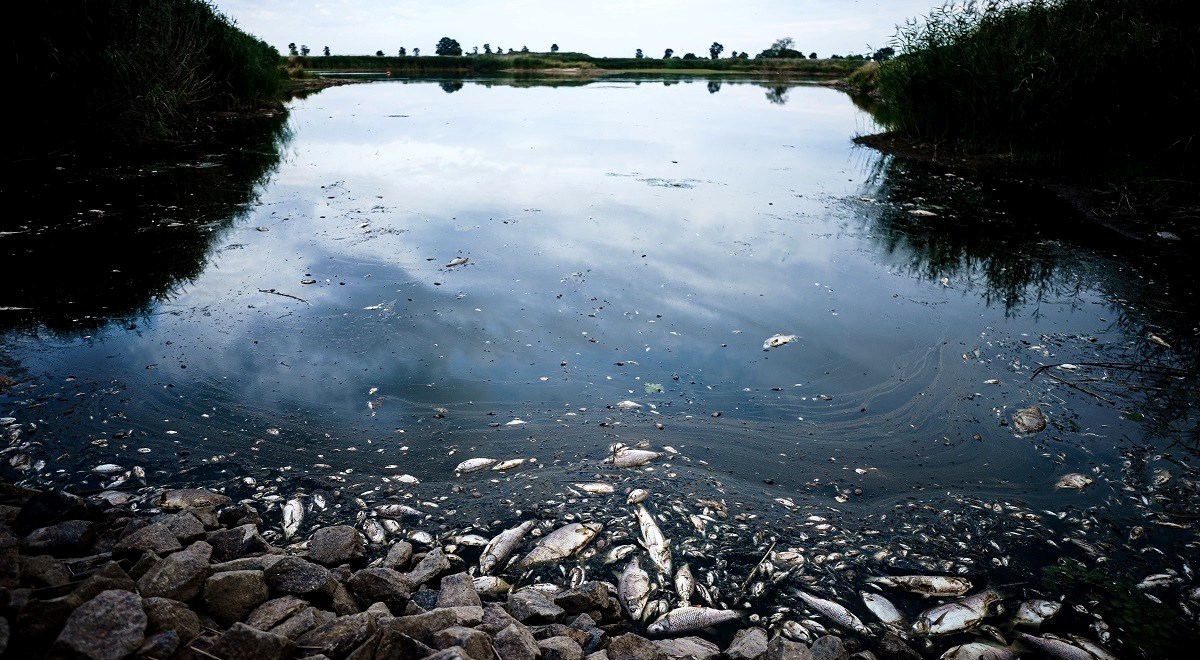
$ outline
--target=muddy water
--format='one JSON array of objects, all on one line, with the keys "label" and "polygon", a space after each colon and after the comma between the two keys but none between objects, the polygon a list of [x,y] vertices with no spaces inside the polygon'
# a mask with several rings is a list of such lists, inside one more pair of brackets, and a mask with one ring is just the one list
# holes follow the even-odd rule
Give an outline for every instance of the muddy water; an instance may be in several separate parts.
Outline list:
[{"label": "muddy water", "polygon": [[[0,371],[17,382],[0,395],[0,414],[16,418],[2,464],[6,479],[100,490],[115,479],[90,472],[99,463],[146,468],[145,484],[205,484],[245,497],[328,493],[336,506],[310,514],[305,526],[360,516],[361,505],[406,497],[436,507],[418,528],[491,530],[536,508],[544,518],[593,517],[610,525],[610,542],[638,536],[621,493],[633,485],[652,489],[667,537],[725,585],[720,601],[768,616],[786,599],[787,579],[751,598],[741,581],[773,539],[809,554],[789,579],[850,603],[862,573],[933,571],[967,573],[980,585],[1009,579],[1038,594],[1040,570],[1066,557],[1116,566],[1125,581],[1169,569],[1182,577],[1156,596],[1174,610],[1195,562],[1195,283],[1148,246],[1111,238],[1031,187],[898,160],[852,145],[851,137],[876,130],[871,116],[838,91],[810,85],[617,79],[578,85],[385,81],[330,89],[293,103],[288,121],[236,139],[228,149],[130,163],[68,164],[0,185],[8,208],[28,209],[0,221],[6,288],[0,296]],[[667,452],[647,467],[616,470],[601,463],[616,441]],[[474,457],[530,459],[511,471],[455,476],[455,465]],[[1010,424],[1015,411],[1036,404],[1048,418],[1047,430],[1025,436]],[[586,497],[566,485],[597,478],[618,483],[617,497]],[[1069,472],[1094,480],[1084,491],[1054,487]],[[713,528],[699,533],[686,514],[713,517]],[[763,350],[774,334],[798,335],[784,346]],[[696,501],[725,502],[727,519]],[[1086,630],[1088,614],[1062,624]]]}]

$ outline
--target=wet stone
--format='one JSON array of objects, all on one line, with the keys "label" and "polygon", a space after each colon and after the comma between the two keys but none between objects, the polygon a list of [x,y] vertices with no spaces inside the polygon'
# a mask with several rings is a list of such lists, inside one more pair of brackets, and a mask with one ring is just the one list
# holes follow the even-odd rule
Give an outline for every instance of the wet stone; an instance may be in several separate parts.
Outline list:
[{"label": "wet stone", "polygon": [[316,627],[333,621],[337,615],[309,606],[292,615],[282,622],[270,629],[271,632],[294,639]]},{"label": "wet stone", "polygon": [[418,586],[427,582],[452,567],[442,548],[435,548],[425,555],[417,565],[408,575],[408,582],[414,586]]},{"label": "wet stone", "polygon": [[469,606],[481,607],[482,605],[479,595],[474,590],[471,577],[466,573],[457,573],[442,578],[438,597],[436,603],[436,607],[446,607]]},{"label": "wet stone", "polygon": [[137,591],[137,585],[120,566],[117,562],[110,561],[98,569],[75,588],[74,593],[84,601],[92,599],[103,591],[112,590],[120,590],[133,592]]},{"label": "wet stone", "polygon": [[612,639],[606,651],[610,660],[668,660],[667,656],[651,641],[633,633],[627,633]]},{"label": "wet stone", "polygon": [[140,658],[168,658],[172,656],[182,643],[178,634],[172,630],[166,630],[147,637],[136,653]]},{"label": "wet stone", "polygon": [[865,651],[859,651],[848,656],[848,660],[879,660],[873,652],[864,650]]},{"label": "wet stone", "polygon": [[384,567],[399,570],[405,569],[409,564],[412,558],[413,552],[413,548],[412,544],[406,541],[398,541],[392,545],[387,554],[380,564]]},{"label": "wet stone", "polygon": [[206,489],[194,488],[181,489],[169,490],[160,495],[156,502],[159,507],[169,510],[192,509],[225,505],[230,501],[229,497]]},{"label": "wet stone", "polygon": [[5,528],[0,527],[0,588],[14,589],[20,587],[21,563],[19,551],[19,539]]},{"label": "wet stone", "polygon": [[[360,609],[355,598],[343,583],[335,582],[334,588],[331,599],[331,606],[334,612],[340,616],[359,613]],[[386,607],[382,602],[381,605]]]},{"label": "wet stone", "polygon": [[182,602],[165,598],[152,597],[143,599],[143,607],[148,619],[147,634],[155,634],[169,630],[175,632],[183,643],[189,642],[200,634],[201,628],[199,617]]},{"label": "wet stone", "polygon": [[96,527],[93,522],[81,520],[71,520],[54,525],[37,529],[30,533],[22,542],[27,554],[49,554],[58,557],[87,555],[96,539]]},{"label": "wet stone", "polygon": [[253,610],[245,620],[247,625],[264,630],[269,630],[282,621],[307,607],[308,603],[301,598],[291,595],[287,595],[264,602]]},{"label": "wet stone", "polygon": [[137,582],[139,592],[145,597],[160,597],[183,601],[187,601],[198,595],[209,573],[209,560],[211,556],[211,546],[201,540],[195,543],[186,550],[168,556],[157,563],[144,574]]},{"label": "wet stone", "polygon": [[453,647],[460,647],[466,650],[469,655],[474,658],[484,659],[493,657],[492,644],[486,633],[470,628],[455,625],[436,632],[430,638],[430,646],[435,649],[441,650]]},{"label": "wet stone", "polygon": [[470,656],[465,650],[460,647],[451,647],[426,657],[424,660],[479,660]]},{"label": "wet stone", "polygon": [[291,656],[295,649],[296,644],[288,637],[271,633],[240,623],[234,623],[219,639],[213,649],[213,655],[224,660],[282,660]]},{"label": "wet stone", "polygon": [[496,652],[502,660],[535,660],[539,657],[540,651],[538,643],[528,629],[514,621],[496,633],[493,643]]},{"label": "wet stone", "polygon": [[268,590],[263,571],[246,570],[217,573],[207,579],[204,589],[204,600],[209,613],[220,622],[227,625],[242,620],[260,604],[267,600]]},{"label": "wet stone", "polygon": [[582,660],[584,656],[581,646],[573,639],[567,636],[554,636],[537,642],[541,652],[543,660]]},{"label": "wet stone", "polygon": [[177,536],[165,524],[151,524],[133,531],[125,535],[113,546],[112,551],[114,555],[131,557],[140,556],[147,552],[153,553],[160,556],[178,551],[183,548]]},{"label": "wet stone", "polygon": [[578,588],[570,589],[555,595],[554,603],[569,613],[576,613],[602,609],[607,603],[610,594],[606,584],[595,581],[590,581],[582,583]]},{"label": "wet stone", "polygon": [[691,636],[672,639],[655,640],[654,644],[671,660],[718,660],[721,654],[720,649],[713,643],[698,637]]},{"label": "wet stone", "polygon": [[327,602],[333,591],[333,581],[327,569],[297,556],[289,556],[282,559],[266,570],[265,574],[271,593],[278,596],[289,594],[312,600],[315,598],[319,601]]},{"label": "wet stone", "polygon": [[308,560],[331,567],[346,563],[357,564],[361,562],[365,556],[365,546],[357,530],[353,527],[346,525],[337,525],[319,529],[313,533],[307,555]]},{"label": "wet stone", "polygon": [[725,653],[728,660],[757,660],[766,656],[768,643],[768,636],[766,631],[761,628],[755,627],[739,630],[735,635],[730,645]]},{"label": "wet stone", "polygon": [[457,621],[453,613],[443,610],[439,610],[417,615],[398,617],[382,624],[383,629],[405,634],[414,639],[425,643],[434,632],[456,625]]},{"label": "wet stone", "polygon": [[814,641],[810,649],[813,660],[848,660],[848,654],[841,639],[835,636],[827,635],[818,638]]},{"label": "wet stone", "polygon": [[411,601],[426,611],[434,609],[436,606],[437,600],[440,595],[438,591],[426,588],[422,588],[412,593],[411,597]]},{"label": "wet stone", "polygon": [[107,659],[117,660],[136,651],[144,642],[148,619],[143,610],[140,597],[133,593],[113,590],[104,592],[81,606],[71,614],[54,644],[52,653],[98,660]]},{"label": "wet stone", "polygon": [[60,632],[67,620],[84,601],[79,597],[72,594],[48,600],[31,599],[21,608],[12,627],[17,636],[40,645],[48,642]]},{"label": "wet stone", "polygon": [[[518,623],[500,604],[490,603],[483,608],[482,620],[478,627],[490,635],[494,635],[511,624]],[[523,630],[525,626],[520,626]]]},{"label": "wet stone", "polygon": [[44,526],[48,522],[52,523],[83,516],[86,511],[86,503],[82,498],[66,492],[57,490],[51,490],[34,493],[22,506],[19,512],[12,521],[12,527],[17,530],[25,531]]},{"label": "wet stone", "polygon": [[205,536],[205,528],[202,522],[190,511],[185,511],[168,517],[166,524],[167,529],[178,539],[181,544],[187,545],[199,540]]},{"label": "wet stone", "polygon": [[557,620],[564,612],[563,608],[556,605],[540,593],[532,590],[525,590],[509,594],[507,605],[510,616],[523,623],[548,623]]},{"label": "wet stone", "polygon": [[389,626],[386,622],[380,624],[379,630],[376,634],[376,641],[374,657],[379,659],[392,658],[423,658],[433,654],[435,650],[409,635]]},{"label": "wet stone", "polygon": [[402,611],[411,596],[411,587],[404,574],[385,568],[370,568],[361,570],[355,573],[346,584],[351,593],[366,603],[384,602],[392,611],[398,612]]},{"label": "wet stone", "polygon": [[899,636],[889,631],[884,634],[876,648],[880,660],[920,660],[920,654],[906,644]]},{"label": "wet stone", "polygon": [[298,646],[310,647],[310,651],[323,653],[333,659],[343,658],[375,633],[375,626],[370,615],[362,613],[353,615],[340,617],[305,633],[295,640]]},{"label": "wet stone", "polygon": [[788,640],[782,637],[777,637],[770,641],[767,648],[767,660],[812,660],[812,655],[808,647],[801,643]]},{"label": "wet stone", "polygon": [[244,525],[234,528],[214,531],[208,534],[207,539],[208,543],[213,546],[214,562],[224,562],[233,560],[245,554],[255,551],[256,546],[261,553],[266,544],[253,525]]},{"label": "wet stone", "polygon": [[21,581],[24,585],[35,589],[60,586],[70,583],[71,573],[62,562],[48,555],[40,555],[20,558],[20,569]]}]

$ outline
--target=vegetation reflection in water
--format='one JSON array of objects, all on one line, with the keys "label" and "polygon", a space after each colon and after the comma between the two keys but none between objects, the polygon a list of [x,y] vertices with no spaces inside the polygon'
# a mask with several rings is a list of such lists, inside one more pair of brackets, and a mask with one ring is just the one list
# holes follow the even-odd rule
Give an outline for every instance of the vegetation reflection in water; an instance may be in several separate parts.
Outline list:
[{"label": "vegetation reflection in water", "polygon": [[[786,589],[797,583],[852,607],[865,574],[948,571],[1007,586],[1018,597],[1088,576],[1064,572],[1045,585],[1028,583],[1030,572],[1065,557],[1106,564],[1125,583],[1188,561],[1189,531],[1169,525],[1197,514],[1191,447],[1170,447],[1193,427],[1194,394],[1181,382],[1084,382],[1079,371],[1054,372],[1116,403],[1031,374],[1040,363],[1136,363],[1194,370],[1189,280],[1062,223],[1062,209],[960,172],[954,177],[852,148],[848,138],[868,121],[831,89],[792,87],[785,107],[748,85],[695,86],[623,81],[531,92],[563,121],[525,130],[511,111],[530,102],[468,80],[450,96],[434,83],[387,84],[328,90],[295,107],[293,157],[280,161],[278,141],[238,177],[229,198],[152,197],[155,216],[193,218],[194,259],[160,260],[126,298],[90,275],[27,280],[20,317],[2,339],[22,381],[2,394],[4,409],[24,426],[2,463],[7,477],[101,489],[112,479],[88,471],[96,463],[145,464],[150,482],[223,486],[232,497],[268,502],[267,525],[279,526],[279,499],[320,494],[335,507],[309,509],[304,528],[370,513],[382,502],[412,500],[427,514],[400,531],[498,532],[516,515],[602,521],[611,545],[638,537],[621,492],[645,487],[675,552],[717,588],[718,600],[778,625],[798,603]],[[712,167],[647,165],[627,154],[660,147],[643,136],[669,129],[690,140],[654,155],[704,154]],[[615,441],[679,449],[644,468],[615,470],[600,463]],[[517,189],[523,159],[552,162],[572,200]],[[1051,428],[1036,437],[1018,437],[997,422],[1032,402],[1050,402]],[[453,466],[477,456],[537,458],[512,472],[454,476]],[[1065,472],[1085,472],[1097,482],[1085,492],[1056,492],[1051,485]],[[63,208],[60,226],[78,226],[71,213],[115,202],[98,186],[95,197]],[[569,485],[600,476],[618,489],[614,497],[590,496]],[[12,251],[36,270],[53,244],[32,242]],[[779,330],[803,335],[798,343],[762,353],[762,339]],[[773,544],[776,580],[745,577]],[[643,115],[604,116],[627,93],[638,94]],[[679,113],[682,98],[714,116],[741,116],[741,125]],[[1087,631],[1091,617],[1064,611],[1057,629]],[[60,314],[50,301],[95,298],[99,304]],[[69,332],[45,344],[29,338],[40,327]],[[580,559],[593,575],[607,575],[597,554]],[[380,169],[371,153],[387,150],[396,171]],[[176,234],[148,232],[155,253]],[[470,132],[482,115],[495,121],[486,132]],[[471,260],[455,270],[444,265],[461,253]],[[543,570],[524,579],[557,579]]]}]

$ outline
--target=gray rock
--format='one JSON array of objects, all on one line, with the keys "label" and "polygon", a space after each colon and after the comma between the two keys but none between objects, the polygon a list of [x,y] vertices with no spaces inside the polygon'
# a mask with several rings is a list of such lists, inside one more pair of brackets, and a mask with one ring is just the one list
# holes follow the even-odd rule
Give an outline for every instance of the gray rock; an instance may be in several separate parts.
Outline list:
[{"label": "gray rock", "polygon": [[307,647],[312,651],[323,653],[334,660],[343,658],[374,634],[376,627],[371,616],[365,613],[340,617],[306,632],[296,640],[298,646]]},{"label": "gray rock", "polygon": [[34,646],[44,648],[59,634],[67,620],[84,601],[73,593],[66,596],[46,600],[30,599],[20,608],[12,627],[17,637],[28,641]]},{"label": "gray rock", "polygon": [[607,603],[610,594],[606,584],[595,581],[588,581],[575,588],[566,590],[555,595],[553,600],[555,604],[561,607],[568,613],[577,613],[598,610],[602,609]]},{"label": "gray rock", "polygon": [[113,546],[112,551],[115,556],[132,557],[141,556],[148,551],[160,556],[178,551],[184,548],[177,537],[165,524],[151,524],[126,534]]},{"label": "gray rock", "polygon": [[137,658],[170,658],[180,646],[181,641],[177,633],[172,630],[166,630],[155,634],[147,636],[144,642],[137,652]]},{"label": "gray rock", "polygon": [[49,555],[32,556],[20,557],[20,568],[21,582],[26,586],[36,589],[61,586],[69,583],[71,579],[71,573],[62,562]]},{"label": "gray rock", "polygon": [[457,624],[455,614],[445,610],[436,610],[422,614],[397,617],[380,625],[383,630],[404,634],[423,643],[428,643],[433,633]]},{"label": "gray rock", "polygon": [[848,655],[840,638],[830,635],[826,635],[816,639],[811,646],[810,651],[814,660],[848,660]]},{"label": "gray rock", "polygon": [[[519,622],[508,614],[507,610],[501,605],[494,603],[490,603],[484,607],[481,622],[477,627],[490,635],[494,636],[509,625]],[[524,625],[520,627],[524,630]]]},{"label": "gray rock", "polygon": [[670,660],[717,660],[721,654],[720,648],[711,642],[698,637],[691,636],[679,638],[658,640],[653,642]]},{"label": "gray rock", "polygon": [[299,597],[291,595],[281,597],[266,601],[253,610],[245,620],[246,624],[262,630],[269,630],[294,614],[308,607],[308,603]]},{"label": "gray rock", "polygon": [[26,554],[49,554],[58,557],[87,555],[96,539],[96,528],[93,522],[81,520],[70,520],[55,525],[35,529],[22,541]]},{"label": "gray rock", "polygon": [[279,596],[289,594],[298,596],[314,602],[328,603],[334,588],[334,581],[326,568],[294,555],[281,559],[265,571],[267,582],[272,594]]},{"label": "gray rock", "polygon": [[863,650],[849,655],[849,660],[879,660],[872,651]]},{"label": "gray rock", "polygon": [[536,660],[541,652],[537,641],[525,626],[514,621],[495,634],[493,645],[498,656],[503,660]]},{"label": "gray rock", "polygon": [[584,656],[582,648],[575,640],[568,636],[560,635],[541,640],[537,643],[543,660],[582,660]]},{"label": "gray rock", "polygon": [[733,640],[725,653],[728,660],[761,660],[766,657],[768,644],[768,634],[763,628],[754,627],[740,630],[735,634]]},{"label": "gray rock", "polygon": [[241,623],[234,623],[219,639],[213,649],[213,655],[224,660],[283,660],[291,656],[295,649],[296,644],[288,637],[267,632]]},{"label": "gray rock", "polygon": [[537,591],[528,589],[510,593],[507,602],[507,608],[510,615],[517,620],[523,623],[549,623],[555,621],[564,614],[564,610]]},{"label": "gray rock", "polygon": [[152,567],[162,559],[156,554],[147,552],[141,556],[138,560],[128,571],[128,575],[135,581],[141,578]]},{"label": "gray rock", "polygon": [[256,607],[268,599],[268,589],[263,571],[244,570],[218,573],[212,575],[206,580],[204,588],[204,600],[209,613],[218,621],[225,625],[245,619]]},{"label": "gray rock", "polygon": [[469,606],[481,607],[482,603],[479,596],[474,590],[471,576],[466,573],[456,573],[442,578],[439,594],[436,603],[436,607],[446,607]]},{"label": "gray rock", "polygon": [[119,590],[137,592],[137,585],[121,567],[117,562],[109,561],[98,569],[75,588],[74,592],[83,601],[90,600],[102,592],[109,590]]},{"label": "gray rock", "polygon": [[258,570],[265,571],[284,557],[281,555],[274,555],[269,554],[251,557],[243,557],[224,562],[212,563],[211,568],[213,573],[237,570]]},{"label": "gray rock", "polygon": [[307,555],[310,561],[329,566],[336,566],[344,563],[359,564],[365,556],[365,546],[361,537],[355,528],[347,525],[337,525],[318,529],[312,536]]},{"label": "gray rock", "polygon": [[191,488],[167,490],[157,498],[156,503],[160,508],[167,510],[192,509],[225,505],[230,501],[229,497],[205,489]]},{"label": "gray rock", "polygon": [[136,651],[144,642],[148,619],[142,607],[142,599],[138,595],[125,591],[112,590],[104,592],[81,606],[71,614],[53,646],[51,653],[66,656],[88,658],[94,660],[118,660]]},{"label": "gray rock", "polygon": [[271,632],[295,639],[314,628],[331,622],[336,618],[335,614],[308,606],[294,614],[269,630]]},{"label": "gray rock", "polygon": [[812,655],[808,647],[801,643],[788,640],[780,636],[770,641],[767,648],[767,660],[812,660]]},{"label": "gray rock", "polygon": [[459,647],[465,650],[473,658],[484,660],[494,657],[491,642],[485,632],[457,625],[433,633],[430,639],[430,646],[435,649],[442,650],[454,647]]},{"label": "gray rock", "polygon": [[408,566],[413,554],[413,546],[408,541],[398,541],[392,545],[387,554],[381,563],[382,566],[396,570],[403,570]]},{"label": "gray rock", "polygon": [[137,582],[139,592],[145,597],[160,597],[183,601],[187,601],[198,595],[209,573],[209,562],[212,552],[211,546],[202,541],[195,543],[186,550],[167,556],[151,567]]},{"label": "gray rock", "polygon": [[178,539],[181,544],[189,545],[205,536],[205,528],[202,522],[190,511],[185,511],[168,517],[165,524],[171,533]]},{"label": "gray rock", "polygon": [[0,526],[0,588],[15,589],[19,587],[21,574],[20,567],[19,539],[4,526]]},{"label": "gray rock", "polygon": [[652,642],[647,639],[632,633],[628,633],[614,638],[610,642],[606,650],[610,660],[668,660],[667,656]]},{"label": "gray rock", "polygon": [[585,657],[585,660],[611,660],[606,650],[601,650],[592,653]]},{"label": "gray rock", "polygon": [[237,527],[213,531],[207,535],[207,540],[214,548],[214,562],[225,562],[233,560],[251,551],[252,546],[265,544],[254,525],[244,525]]},{"label": "gray rock", "polygon": [[479,606],[456,606],[452,607],[442,608],[454,615],[457,625],[469,627],[474,627],[480,625],[483,619],[483,608]]},{"label": "gray rock", "polygon": [[451,647],[428,656],[423,660],[479,660],[470,656],[466,651],[460,647]]},{"label": "gray rock", "polygon": [[[334,590],[331,599],[331,605],[334,612],[340,616],[359,613],[360,609],[358,603],[355,598],[344,584],[335,581]],[[386,608],[386,604],[380,603],[381,606]]]},{"label": "gray rock", "polygon": [[148,619],[147,634],[153,635],[166,631],[174,631],[182,643],[187,643],[199,636],[201,629],[201,625],[198,615],[191,611],[185,603],[165,598],[151,597],[143,599],[142,604]]},{"label": "gray rock", "polygon": [[443,572],[451,568],[451,564],[441,548],[435,548],[424,556],[414,569],[407,576],[408,582],[415,587],[420,585],[434,578]]},{"label": "gray rock", "polygon": [[0,617],[0,657],[3,657],[7,650],[10,639],[10,627],[7,618],[3,617]]},{"label": "gray rock", "polygon": [[920,654],[906,644],[899,636],[894,633],[889,631],[884,634],[876,648],[880,660],[920,660]]},{"label": "gray rock", "polygon": [[394,612],[402,612],[411,596],[411,584],[404,574],[388,568],[379,567],[360,570],[351,577],[346,586],[354,595],[365,603],[383,602]]}]

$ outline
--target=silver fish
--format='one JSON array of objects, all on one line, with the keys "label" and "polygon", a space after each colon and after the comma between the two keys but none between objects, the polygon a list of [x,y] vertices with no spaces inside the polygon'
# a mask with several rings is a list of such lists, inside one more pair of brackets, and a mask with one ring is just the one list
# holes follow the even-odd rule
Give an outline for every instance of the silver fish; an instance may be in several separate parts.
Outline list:
[{"label": "silver fish", "polygon": [[641,466],[662,456],[661,453],[646,450],[621,448],[604,460],[604,462],[612,464],[616,467],[620,468]]},{"label": "silver fish", "polygon": [[1063,660],[1098,660],[1095,656],[1089,651],[1063,639],[1051,636],[1045,636],[1037,637],[1019,631],[1013,634],[1023,643],[1049,656]]},{"label": "silver fish", "polygon": [[282,512],[282,519],[284,538],[289,539],[298,531],[303,521],[304,513],[303,503],[300,497],[298,496],[288,501],[283,507]]},{"label": "silver fish", "polygon": [[586,579],[586,572],[582,566],[576,566],[569,572],[567,585],[572,589],[578,588]]},{"label": "silver fish", "polygon": [[648,574],[640,568],[639,559],[635,556],[620,575],[618,585],[618,598],[631,618],[636,621],[644,619],[651,587]]},{"label": "silver fish", "polygon": [[730,621],[738,620],[741,616],[738,612],[731,610],[721,610],[703,607],[679,607],[664,614],[647,627],[647,632],[656,635],[674,634],[698,630]]},{"label": "silver fish", "polygon": [[919,594],[925,597],[956,597],[967,593],[973,586],[970,581],[960,577],[916,575],[906,575],[904,576],[880,576],[867,578],[865,582],[901,589]]},{"label": "silver fish", "polygon": [[959,600],[930,608],[921,613],[912,626],[913,633],[923,636],[938,636],[967,631],[979,624],[990,612],[991,606],[1002,601],[1002,595],[991,589],[987,590]]},{"label": "silver fish", "polygon": [[605,554],[603,558],[603,563],[606,567],[623,559],[633,553],[637,550],[637,546],[632,544],[623,544],[611,547]]},{"label": "silver fish", "polygon": [[368,518],[362,523],[363,533],[372,544],[381,544],[386,541],[387,535],[385,531],[378,521],[373,518]]},{"label": "silver fish", "polygon": [[1001,646],[993,643],[977,641],[952,647],[939,657],[943,660],[1012,660],[1018,657],[1018,653],[1008,646]]},{"label": "silver fish", "polygon": [[1061,610],[1061,603],[1057,602],[1038,599],[1032,599],[1021,602],[1011,622],[1015,626],[1028,626],[1036,629],[1040,627],[1042,623],[1056,615]]},{"label": "silver fish", "polygon": [[467,264],[469,262],[469,258],[460,256],[452,259],[444,265],[449,268]]},{"label": "silver fish", "polygon": [[668,543],[653,517],[643,504],[637,504],[635,510],[638,520],[643,543],[655,565],[664,575],[668,576],[672,575],[671,564],[671,554]]},{"label": "silver fish", "polygon": [[523,570],[542,563],[548,563],[572,556],[590,542],[604,527],[599,523],[571,523],[555,530],[541,539],[538,543],[520,562],[520,566]]},{"label": "silver fish", "polygon": [[501,461],[491,468],[494,471],[501,471],[501,472],[513,469],[525,463],[529,459],[508,459],[510,460]]},{"label": "silver fish", "polygon": [[649,492],[644,489],[638,488],[632,490],[627,497],[627,503],[631,505],[643,502],[649,497]]},{"label": "silver fish", "polygon": [[887,627],[906,631],[910,625],[905,616],[887,599],[883,595],[861,590],[860,595],[867,608]]},{"label": "silver fish", "polygon": [[674,580],[674,584],[676,592],[679,597],[681,606],[689,606],[695,586],[695,580],[688,564],[685,563],[680,566],[675,575]]},{"label": "silver fish", "polygon": [[857,616],[836,602],[820,598],[797,589],[792,589],[791,593],[798,597],[811,607],[842,627],[864,635],[869,635],[870,631]]},{"label": "silver fish", "polygon": [[424,516],[423,512],[409,506],[401,504],[386,504],[375,507],[375,511],[381,516],[394,519],[399,519],[405,516]]},{"label": "silver fish", "polygon": [[489,468],[498,463],[498,459],[486,458],[472,458],[458,464],[455,468],[456,475],[467,474],[481,471]]},{"label": "silver fish", "polygon": [[[1077,634],[1067,633],[1067,637],[1074,643],[1081,648],[1090,653],[1098,660],[1117,660],[1117,657],[1105,648],[1089,639]],[[1049,637],[1055,637],[1051,635],[1046,635]]]},{"label": "silver fish", "polygon": [[614,488],[610,483],[596,482],[578,483],[571,484],[576,488],[586,493],[595,495],[610,494],[614,493]]},{"label": "silver fish", "polygon": [[502,578],[493,576],[480,576],[472,580],[472,585],[475,592],[484,595],[497,595],[506,593],[511,589],[511,585]]},{"label": "silver fish", "polygon": [[794,641],[810,644],[814,640],[809,630],[797,622],[790,620],[786,620],[781,624],[780,632],[783,636]]},{"label": "silver fish", "polygon": [[531,519],[498,534],[489,541],[482,552],[480,559],[480,570],[482,574],[487,575],[506,561],[521,540],[536,523]]}]

